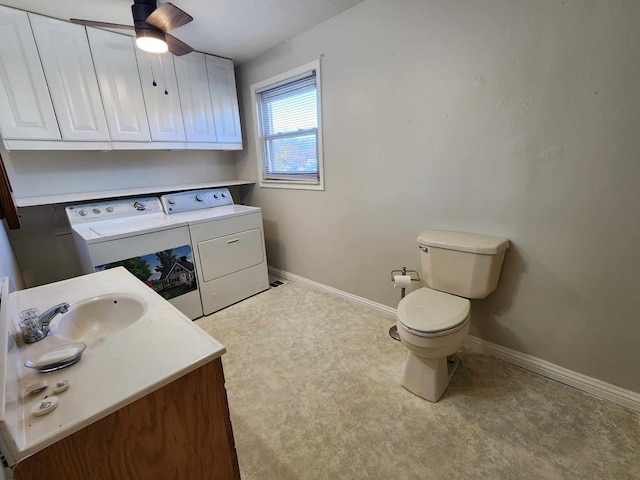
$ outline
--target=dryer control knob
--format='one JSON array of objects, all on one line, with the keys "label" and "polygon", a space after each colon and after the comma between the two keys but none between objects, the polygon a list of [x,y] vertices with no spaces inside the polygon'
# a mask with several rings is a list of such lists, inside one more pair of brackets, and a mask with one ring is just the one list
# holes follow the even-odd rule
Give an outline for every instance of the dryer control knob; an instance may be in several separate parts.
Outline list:
[{"label": "dryer control knob", "polygon": [[108,206],[106,209],[106,211],[110,213],[114,212],[114,210],[115,210],[113,206]]},{"label": "dryer control knob", "polygon": [[223,193],[220,195],[224,198],[226,198],[226,194],[224,193]]},{"label": "dryer control knob", "polygon": [[80,216],[84,216],[83,217],[87,215],[88,213],[88,211],[84,209],[83,209],[78,212]]},{"label": "dryer control knob", "polygon": [[217,199],[218,199],[218,195],[216,194],[214,194],[214,198]]},{"label": "dryer control knob", "polygon": [[167,200],[168,204],[172,205],[175,204],[175,199],[171,198],[170,198]]},{"label": "dryer control knob", "polygon": [[100,214],[101,212],[102,211],[98,208],[95,208],[92,210],[94,214]]},{"label": "dryer control knob", "polygon": [[202,194],[197,194],[195,198],[197,200],[195,201],[202,202],[205,198],[206,197]]}]

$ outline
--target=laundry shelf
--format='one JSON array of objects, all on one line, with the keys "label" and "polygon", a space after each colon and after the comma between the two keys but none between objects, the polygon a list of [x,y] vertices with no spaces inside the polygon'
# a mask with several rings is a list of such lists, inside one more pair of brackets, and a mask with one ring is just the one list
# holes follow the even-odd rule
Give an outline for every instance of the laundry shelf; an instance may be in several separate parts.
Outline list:
[{"label": "laundry shelf", "polygon": [[96,200],[109,198],[151,194],[189,190],[205,188],[213,188],[246,185],[251,185],[255,184],[255,180],[238,180],[228,180],[188,184],[151,186],[122,189],[107,190],[92,192],[83,192],[15,198],[17,207],[26,207],[42,205],[70,203],[81,201]]}]

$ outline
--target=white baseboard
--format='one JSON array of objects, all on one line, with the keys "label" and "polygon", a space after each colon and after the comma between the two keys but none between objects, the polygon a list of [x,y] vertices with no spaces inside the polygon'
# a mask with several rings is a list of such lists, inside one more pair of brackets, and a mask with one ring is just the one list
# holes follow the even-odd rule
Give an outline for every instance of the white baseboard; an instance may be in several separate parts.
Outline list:
[{"label": "white baseboard", "polygon": [[341,290],[316,282],[294,274],[269,266],[269,274],[274,277],[306,285],[314,289],[318,290],[354,303],[362,305],[389,317],[395,319],[397,314],[396,309]]},{"label": "white baseboard", "polygon": [[464,344],[469,350],[490,355],[527,370],[575,388],[582,391],[640,412],[640,394],[567,369],[536,357],[513,350],[484,340],[473,336],[468,336]]},{"label": "white baseboard", "polygon": [[[640,394],[564,368],[547,361],[469,335],[464,344],[470,351],[486,354],[503,360],[524,369],[551,379],[572,387],[584,392],[640,412]],[[302,284],[336,297],[361,305],[395,319],[397,314],[396,309],[334,288],[276,268],[269,266],[269,272],[272,276]]]}]

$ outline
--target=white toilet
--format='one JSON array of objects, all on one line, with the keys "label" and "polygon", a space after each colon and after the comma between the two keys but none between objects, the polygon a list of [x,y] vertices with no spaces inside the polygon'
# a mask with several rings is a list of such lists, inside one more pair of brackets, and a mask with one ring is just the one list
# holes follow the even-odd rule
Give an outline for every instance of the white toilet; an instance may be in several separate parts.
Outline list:
[{"label": "white toilet", "polygon": [[461,348],[470,327],[470,298],[477,299],[484,298],[494,291],[497,285],[506,249],[510,246],[508,239],[467,233],[431,230],[422,233],[417,239],[421,254],[421,266],[423,279],[427,286],[414,291],[401,300],[398,306],[397,327],[401,342],[408,350],[402,385],[414,394],[436,403],[445,391],[460,362],[454,354]]}]

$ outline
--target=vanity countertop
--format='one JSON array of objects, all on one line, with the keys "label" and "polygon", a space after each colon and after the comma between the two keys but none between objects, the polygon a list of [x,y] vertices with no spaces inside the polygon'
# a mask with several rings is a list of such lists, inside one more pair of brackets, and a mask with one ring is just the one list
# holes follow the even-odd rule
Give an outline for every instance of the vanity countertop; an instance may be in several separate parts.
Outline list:
[{"label": "vanity countertop", "polygon": [[[51,284],[6,294],[6,285],[2,300],[0,316],[0,344],[10,345],[0,353],[0,437],[2,452],[10,464],[14,464],[75,432],[219,357],[226,351],[225,347],[122,267],[119,267]],[[122,293],[135,296],[146,304],[146,309],[140,319],[119,331],[93,341],[84,341],[86,348],[79,363],[54,372],[40,373],[23,365],[26,360],[37,358],[49,349],[77,342],[52,333],[42,340],[32,344],[25,344],[22,340],[18,323],[18,313],[26,309],[36,307],[42,312],[62,302],[74,303],[95,297],[115,293]],[[46,397],[56,395],[59,400],[57,408],[43,416],[34,416],[30,410]],[[38,394],[25,394],[26,386],[44,379],[49,385],[46,390]],[[69,380],[69,390],[58,394],[52,393],[52,387],[61,380]]]}]

